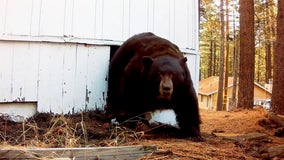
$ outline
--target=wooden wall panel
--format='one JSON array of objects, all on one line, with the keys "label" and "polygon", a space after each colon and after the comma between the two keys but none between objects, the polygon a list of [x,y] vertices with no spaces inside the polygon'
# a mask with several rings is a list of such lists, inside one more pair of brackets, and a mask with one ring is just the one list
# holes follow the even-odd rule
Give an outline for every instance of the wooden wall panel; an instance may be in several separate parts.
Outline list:
[{"label": "wooden wall panel", "polygon": [[86,0],[82,1],[78,0],[51,0],[45,1],[29,0],[25,1],[9,0],[2,0],[0,3],[0,39],[14,39],[38,41],[56,41],[79,42],[83,43],[87,41],[93,40],[93,43],[100,41],[111,44],[119,42],[121,43],[132,35],[142,32],[153,32],[176,43],[180,48],[198,50],[198,10],[198,0],[181,0],[177,1],[173,0]]}]

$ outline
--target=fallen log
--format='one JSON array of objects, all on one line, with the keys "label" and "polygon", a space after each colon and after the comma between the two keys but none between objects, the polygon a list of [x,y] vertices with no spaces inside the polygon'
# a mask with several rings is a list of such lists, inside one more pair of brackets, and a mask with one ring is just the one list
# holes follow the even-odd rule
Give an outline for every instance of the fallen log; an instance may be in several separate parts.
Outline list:
[{"label": "fallen log", "polygon": [[279,116],[273,112],[268,112],[267,114],[269,119],[281,126],[284,127],[284,118]]}]

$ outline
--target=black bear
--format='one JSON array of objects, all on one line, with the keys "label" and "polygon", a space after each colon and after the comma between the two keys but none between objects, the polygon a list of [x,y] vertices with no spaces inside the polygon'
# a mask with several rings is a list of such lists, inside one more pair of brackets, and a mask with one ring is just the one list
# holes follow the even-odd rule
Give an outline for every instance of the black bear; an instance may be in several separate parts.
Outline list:
[{"label": "black bear", "polygon": [[145,112],[152,111],[159,109],[173,109],[176,115],[176,119],[181,132],[183,136],[195,138],[201,138],[200,133],[200,119],[197,96],[193,86],[193,84],[189,70],[186,63],[187,60],[177,46],[171,42],[152,33],[146,33],[136,34],[123,43],[114,54],[110,62],[108,80],[108,94],[106,112],[118,118],[123,116],[124,119],[141,114]]}]

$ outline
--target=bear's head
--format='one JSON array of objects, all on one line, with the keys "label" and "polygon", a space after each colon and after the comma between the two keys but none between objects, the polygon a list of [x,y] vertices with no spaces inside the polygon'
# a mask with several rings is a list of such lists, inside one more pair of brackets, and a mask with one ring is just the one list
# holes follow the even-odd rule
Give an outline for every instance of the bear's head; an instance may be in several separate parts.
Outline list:
[{"label": "bear's head", "polygon": [[148,56],[144,56],[143,59],[143,79],[147,81],[147,86],[151,89],[151,93],[154,94],[157,99],[163,100],[170,101],[173,93],[180,85],[184,83],[187,77],[184,66],[186,65],[187,58],[179,58],[171,56],[161,56],[154,58]]}]

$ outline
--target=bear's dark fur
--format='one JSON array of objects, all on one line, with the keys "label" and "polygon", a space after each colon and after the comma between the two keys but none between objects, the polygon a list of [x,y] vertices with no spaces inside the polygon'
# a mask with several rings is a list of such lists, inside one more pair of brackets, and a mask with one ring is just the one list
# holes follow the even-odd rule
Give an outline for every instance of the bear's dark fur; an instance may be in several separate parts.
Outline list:
[{"label": "bear's dark fur", "polygon": [[173,109],[176,114],[176,119],[180,128],[182,135],[189,137],[200,137],[200,119],[197,96],[193,86],[189,70],[186,64],[186,59],[176,45],[165,39],[157,36],[152,33],[142,33],[133,36],[125,42],[123,44],[115,53],[112,58],[110,63],[108,85],[108,96],[106,112],[111,114],[118,118],[123,118],[127,119],[148,111],[153,111],[157,109],[165,109],[169,108]]}]

